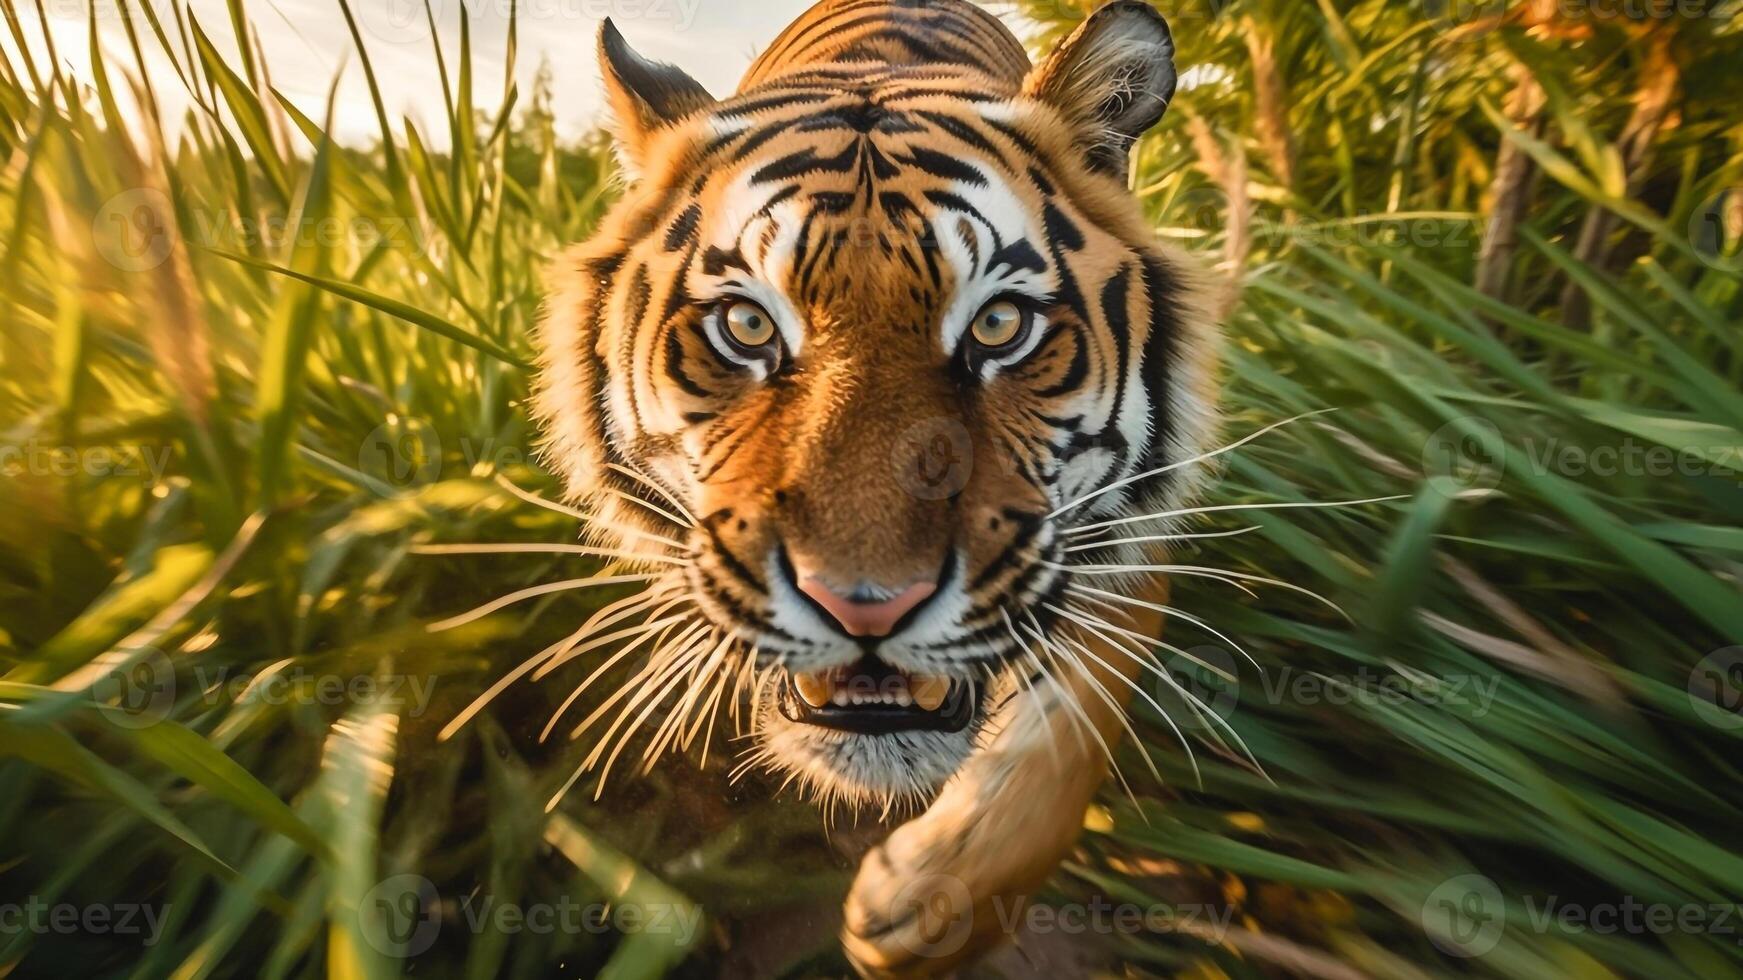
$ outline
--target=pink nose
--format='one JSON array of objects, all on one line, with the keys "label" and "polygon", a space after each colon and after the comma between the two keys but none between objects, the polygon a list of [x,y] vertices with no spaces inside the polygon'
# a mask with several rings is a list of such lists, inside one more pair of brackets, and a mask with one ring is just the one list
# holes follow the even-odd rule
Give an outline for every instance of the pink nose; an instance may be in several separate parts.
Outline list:
[{"label": "pink nose", "polygon": [[799,582],[800,589],[830,613],[849,636],[886,636],[900,619],[935,591],[937,584],[930,582],[914,583],[888,599],[866,602],[842,596],[833,590],[817,575],[803,575]]}]

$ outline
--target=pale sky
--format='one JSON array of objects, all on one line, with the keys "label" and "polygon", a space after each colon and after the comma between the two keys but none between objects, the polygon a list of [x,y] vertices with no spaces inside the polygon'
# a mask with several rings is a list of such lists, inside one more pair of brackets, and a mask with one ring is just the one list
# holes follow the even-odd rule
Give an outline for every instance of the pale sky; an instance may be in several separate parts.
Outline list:
[{"label": "pale sky", "polygon": [[[575,137],[598,123],[602,102],[594,44],[598,24],[608,15],[641,54],[681,65],[717,96],[730,93],[755,54],[813,0],[517,0],[519,53],[516,68],[523,104],[542,56],[548,59],[554,73],[556,110],[562,136]],[[344,142],[368,142],[379,132],[364,79],[337,0],[245,0],[274,85],[312,118],[320,119],[330,79],[343,67],[345,72],[336,107],[335,133]],[[433,51],[422,0],[351,0],[394,127],[408,114],[429,143],[444,149],[447,141]],[[134,64],[114,0],[44,0],[59,59],[81,80],[90,81],[88,31],[93,15],[111,74]],[[475,104],[490,111],[500,104],[509,0],[470,0]],[[169,0],[130,0],[156,91],[177,115],[189,102],[137,8],[148,2],[173,32]],[[188,7],[220,50],[233,57],[235,49],[226,0],[187,0]],[[450,74],[455,74],[459,45],[461,0],[430,0]],[[18,4],[35,55],[45,54],[32,5]]]}]

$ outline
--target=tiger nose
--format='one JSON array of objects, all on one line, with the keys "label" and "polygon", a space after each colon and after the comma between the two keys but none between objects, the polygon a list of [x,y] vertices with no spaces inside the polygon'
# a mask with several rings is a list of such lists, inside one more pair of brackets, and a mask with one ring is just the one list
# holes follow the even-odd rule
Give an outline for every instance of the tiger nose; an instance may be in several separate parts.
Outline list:
[{"label": "tiger nose", "polygon": [[801,573],[798,577],[799,589],[830,614],[849,636],[887,636],[898,621],[936,591],[936,582],[917,582],[888,595],[886,590],[861,587],[844,594],[831,587],[818,575]]}]

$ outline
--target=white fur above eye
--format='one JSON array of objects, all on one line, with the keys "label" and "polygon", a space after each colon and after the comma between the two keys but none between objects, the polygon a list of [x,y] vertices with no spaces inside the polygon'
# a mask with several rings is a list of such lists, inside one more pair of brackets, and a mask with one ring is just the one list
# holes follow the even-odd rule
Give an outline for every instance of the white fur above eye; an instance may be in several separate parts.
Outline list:
[{"label": "white fur above eye", "polygon": [[[951,186],[951,192],[977,209],[978,214],[964,215],[941,206],[931,220],[938,230],[938,248],[954,275],[954,295],[940,319],[940,344],[945,353],[954,353],[977,315],[988,302],[1001,295],[1025,296],[1040,306],[1050,300],[1059,286],[1054,270],[1013,269],[1005,265],[987,266],[998,244],[1024,240],[1034,243],[1045,242],[1044,230],[1035,224],[1030,212],[1002,179],[982,171],[987,183],[981,186],[960,182]],[[965,233],[974,237],[972,243],[962,237]]]}]

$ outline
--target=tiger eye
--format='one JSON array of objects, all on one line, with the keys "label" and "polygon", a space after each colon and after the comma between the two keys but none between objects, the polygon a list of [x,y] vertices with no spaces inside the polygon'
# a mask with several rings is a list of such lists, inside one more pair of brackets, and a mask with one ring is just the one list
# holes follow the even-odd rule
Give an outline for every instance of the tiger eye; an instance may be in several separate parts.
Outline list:
[{"label": "tiger eye", "polygon": [[774,338],[775,330],[772,318],[757,304],[746,301],[739,301],[732,304],[727,310],[724,318],[726,329],[734,342],[748,348],[762,347]]},{"label": "tiger eye", "polygon": [[1016,304],[1008,301],[998,301],[989,304],[978,313],[971,327],[972,336],[977,343],[983,346],[993,348],[1006,346],[1018,338],[1024,322],[1023,314]]}]

